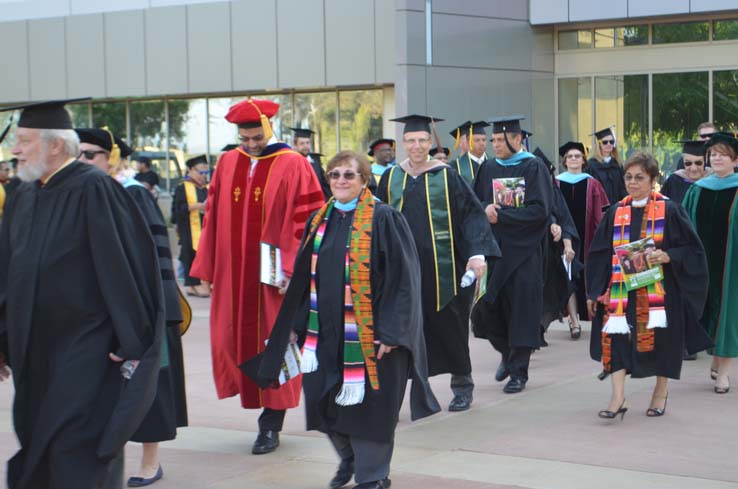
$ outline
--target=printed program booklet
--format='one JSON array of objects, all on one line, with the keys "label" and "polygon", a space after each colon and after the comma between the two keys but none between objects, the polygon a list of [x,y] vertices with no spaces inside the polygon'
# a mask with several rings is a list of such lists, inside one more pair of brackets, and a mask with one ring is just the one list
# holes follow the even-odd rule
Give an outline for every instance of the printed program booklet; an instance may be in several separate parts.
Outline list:
[{"label": "printed program booklet", "polygon": [[643,239],[619,246],[615,248],[615,252],[618,258],[623,276],[623,280],[627,291],[629,291],[648,286],[664,279],[663,270],[661,265],[650,265],[647,259],[648,255],[653,252],[656,248],[653,238],[648,237]]},{"label": "printed program booklet", "polygon": [[285,277],[282,270],[281,256],[280,249],[267,243],[261,242],[260,245],[260,281],[265,284],[277,287],[279,287]]},{"label": "printed program booklet", "polygon": [[504,207],[515,207],[513,208],[523,207],[525,203],[525,193],[526,183],[524,177],[509,177],[507,178],[497,178],[493,180],[493,195],[494,203]]}]

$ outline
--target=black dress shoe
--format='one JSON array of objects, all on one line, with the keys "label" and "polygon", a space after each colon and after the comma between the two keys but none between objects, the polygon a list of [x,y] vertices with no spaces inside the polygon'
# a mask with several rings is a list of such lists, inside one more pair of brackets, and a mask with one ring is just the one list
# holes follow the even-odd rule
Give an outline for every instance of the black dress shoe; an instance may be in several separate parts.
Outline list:
[{"label": "black dress shoe", "polygon": [[508,370],[506,362],[502,359],[501,361],[497,368],[495,375],[495,379],[497,382],[501,382],[505,380],[509,375],[509,370]]},{"label": "black dress shoe", "polygon": [[274,452],[280,444],[279,439],[279,432],[270,430],[266,430],[264,431],[260,431],[254,444],[252,450],[252,454],[259,455]]},{"label": "black dress shoe", "polygon": [[341,461],[339,465],[338,469],[332,480],[330,481],[329,486],[330,489],[336,489],[340,488],[344,486],[350,481],[354,474],[354,459],[346,459]]},{"label": "black dress shoe", "polygon": [[391,487],[391,480],[388,478],[386,478],[381,480],[377,481],[362,483],[357,485],[352,489],[386,489]]},{"label": "black dress shoe", "polygon": [[518,393],[525,389],[526,381],[518,378],[511,378],[508,382],[503,389],[503,393]]},{"label": "black dress shoe", "polygon": [[474,397],[470,394],[456,394],[452,400],[449,405],[448,410],[452,412],[456,412],[468,410]]}]

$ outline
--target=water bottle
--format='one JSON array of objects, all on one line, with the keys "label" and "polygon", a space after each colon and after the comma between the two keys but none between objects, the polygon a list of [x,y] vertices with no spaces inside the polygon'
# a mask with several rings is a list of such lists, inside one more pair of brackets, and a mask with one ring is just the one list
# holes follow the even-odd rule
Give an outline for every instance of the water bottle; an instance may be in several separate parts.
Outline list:
[{"label": "water bottle", "polygon": [[471,269],[466,271],[461,280],[460,287],[465,288],[471,285],[476,281],[476,277],[475,272]]}]

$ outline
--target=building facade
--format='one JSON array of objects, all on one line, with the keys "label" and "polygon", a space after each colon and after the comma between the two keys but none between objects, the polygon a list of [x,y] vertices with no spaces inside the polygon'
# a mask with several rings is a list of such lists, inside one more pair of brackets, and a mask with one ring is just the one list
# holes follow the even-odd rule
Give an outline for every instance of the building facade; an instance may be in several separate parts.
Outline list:
[{"label": "building facade", "polygon": [[[277,136],[289,140],[288,127],[298,125],[316,130],[315,149],[329,156],[341,149],[365,150],[369,141],[382,136],[399,136],[389,118],[410,113],[429,114],[446,120],[438,125],[444,146],[454,144],[447,132],[465,119],[480,120],[498,115],[521,114],[527,118],[523,126],[534,134],[531,142],[553,157],[559,144],[570,139],[592,144],[591,132],[615,124],[621,151],[653,150],[667,171],[673,166],[681,138],[692,136],[698,124],[709,119],[726,128],[738,122],[738,0],[278,0],[0,0],[0,43],[5,46],[0,81],[0,105],[58,98],[92,97],[91,101],[71,106],[78,126],[107,125],[139,149],[162,155],[161,173],[170,177],[184,158],[196,154],[216,155],[223,145],[235,142],[236,130],[222,119],[229,105],[248,96],[269,97],[283,105],[275,125]],[[6,159],[12,138],[2,146]],[[7,122],[8,114],[0,114],[0,124]]]}]

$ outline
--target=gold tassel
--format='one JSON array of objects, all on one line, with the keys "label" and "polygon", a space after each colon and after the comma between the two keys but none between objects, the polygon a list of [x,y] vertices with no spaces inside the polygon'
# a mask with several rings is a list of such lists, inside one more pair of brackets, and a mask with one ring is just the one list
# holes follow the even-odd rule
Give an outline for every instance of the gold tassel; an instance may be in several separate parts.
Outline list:
[{"label": "gold tassel", "polygon": [[109,134],[112,144],[110,153],[109,158],[110,171],[110,175],[114,175],[117,173],[120,162],[120,149],[116,143],[114,137],[112,133],[107,126],[103,126],[101,129],[105,131]]},{"label": "gold tassel", "polygon": [[248,101],[257,111],[260,115],[260,120],[261,126],[264,132],[265,137],[268,141],[273,136],[273,132],[268,118],[262,113],[258,106],[254,103],[252,99],[249,98]]},{"label": "gold tassel", "polygon": [[458,149],[460,142],[460,130],[457,126],[456,132],[455,143],[453,147],[454,150]]},{"label": "gold tassel", "polygon": [[469,144],[470,151],[472,151],[474,150],[473,141],[473,135],[472,137],[473,131],[473,124],[471,124],[469,130],[468,140]]}]

